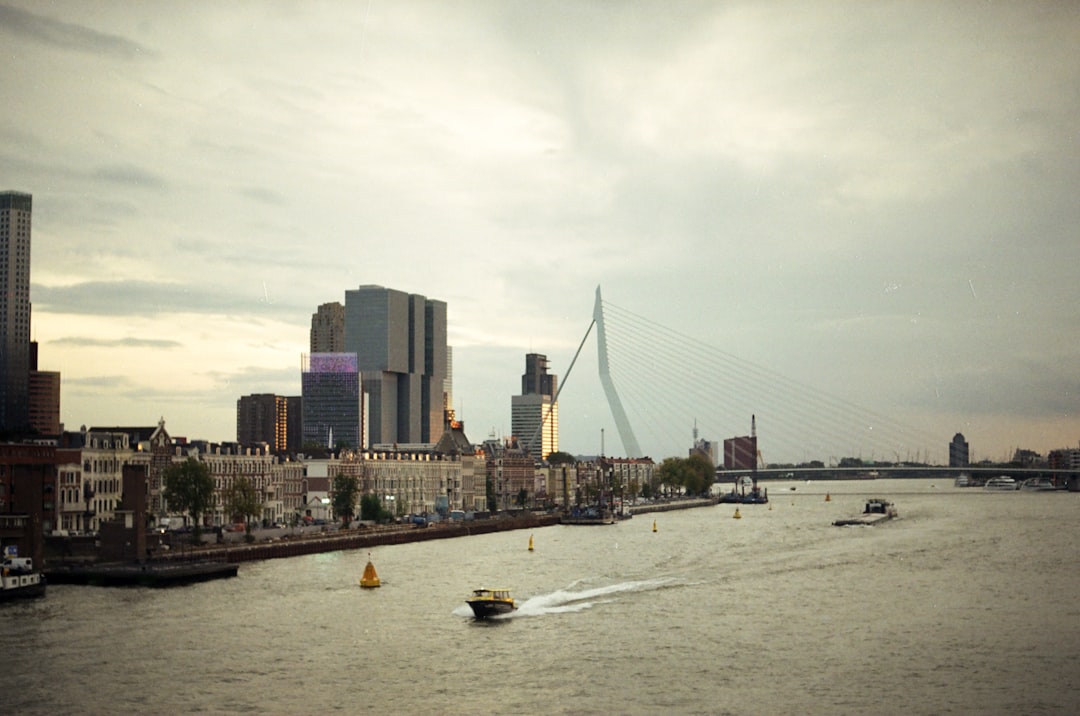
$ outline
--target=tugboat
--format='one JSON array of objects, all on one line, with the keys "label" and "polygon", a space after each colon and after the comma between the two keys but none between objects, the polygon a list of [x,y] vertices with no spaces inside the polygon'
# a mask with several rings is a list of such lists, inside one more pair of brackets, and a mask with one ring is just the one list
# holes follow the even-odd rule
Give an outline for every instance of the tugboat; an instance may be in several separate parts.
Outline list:
[{"label": "tugboat", "polygon": [[33,571],[31,559],[27,558],[4,557],[0,574],[0,601],[5,601],[24,598],[44,597],[46,589],[46,581],[42,574]]},{"label": "tugboat", "polygon": [[484,619],[514,611],[517,607],[508,589],[499,589],[479,588],[474,590],[473,596],[466,600],[477,619]]}]

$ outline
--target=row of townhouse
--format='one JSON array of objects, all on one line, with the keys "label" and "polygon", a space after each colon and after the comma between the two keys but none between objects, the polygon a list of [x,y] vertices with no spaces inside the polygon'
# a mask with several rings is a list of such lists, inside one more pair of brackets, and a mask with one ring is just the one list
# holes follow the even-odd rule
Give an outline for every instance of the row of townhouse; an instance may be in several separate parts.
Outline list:
[{"label": "row of townhouse", "polygon": [[[287,459],[272,455],[265,447],[242,447],[236,443],[172,440],[162,419],[155,428],[94,428],[72,435],[63,445],[44,448],[56,471],[43,482],[42,533],[94,533],[115,516],[123,497],[123,472],[126,465],[143,466],[146,474],[146,502],[151,518],[180,517],[165,501],[162,475],[167,467],[194,457],[208,467],[217,497],[214,507],[204,518],[205,526],[231,525],[235,516],[224,514],[222,496],[242,477],[253,485],[262,504],[262,521],[267,524],[288,523],[304,516],[331,519],[332,479],[340,474],[355,477],[361,494],[375,494],[390,515],[445,513],[452,510],[474,511],[563,506],[621,499],[639,493],[642,485],[651,483],[654,465],[650,459],[598,459],[561,467],[540,466],[519,450],[452,449],[447,452],[350,451],[322,460]],[[4,512],[6,467],[0,458],[0,512]]]}]

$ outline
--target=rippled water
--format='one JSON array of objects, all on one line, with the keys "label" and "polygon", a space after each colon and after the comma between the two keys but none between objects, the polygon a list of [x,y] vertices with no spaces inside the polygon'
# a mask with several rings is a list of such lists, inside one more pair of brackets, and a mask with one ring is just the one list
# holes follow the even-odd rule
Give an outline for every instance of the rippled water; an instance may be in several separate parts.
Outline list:
[{"label": "rippled water", "polygon": [[[535,552],[527,551],[529,533],[513,532],[378,548],[371,553],[384,587],[363,591],[356,586],[368,554],[356,550],[243,565],[236,579],[166,590],[51,586],[44,601],[0,606],[5,713],[315,713],[726,714],[963,714],[1074,713],[1080,700],[1080,564],[1077,534],[1080,494],[991,494],[928,480],[879,480],[866,482],[769,484],[772,506],[741,506],[738,521],[731,505],[646,515],[610,527],[546,527],[533,532]],[[507,618],[475,622],[463,600],[473,587],[511,587],[521,608]],[[896,502],[901,518],[877,527],[831,527],[831,520],[859,512],[864,496],[885,496]]]}]

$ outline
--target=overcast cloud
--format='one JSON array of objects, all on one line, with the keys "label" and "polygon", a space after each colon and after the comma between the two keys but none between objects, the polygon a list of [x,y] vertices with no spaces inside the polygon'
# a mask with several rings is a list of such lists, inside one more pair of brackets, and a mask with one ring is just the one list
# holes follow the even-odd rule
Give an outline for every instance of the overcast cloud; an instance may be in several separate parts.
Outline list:
[{"label": "overcast cloud", "polygon": [[[311,312],[360,284],[379,284],[447,301],[454,360],[454,402],[472,440],[510,431],[510,396],[519,392],[525,352],[546,353],[562,377],[589,323],[597,284],[608,301],[783,375],[940,435],[939,445],[913,445],[940,460],[954,432],[965,432],[977,459],[1024,447],[1044,452],[1080,442],[1080,313],[1077,309],[1080,224],[1080,6],[1070,3],[371,2],[167,3],[8,2],[0,5],[0,81],[7,109],[0,117],[0,187],[34,194],[32,302],[42,368],[63,371],[62,418],[66,424],[153,424],[164,416],[173,435],[234,440],[235,400],[250,392],[298,393]],[[582,360],[560,398],[561,447],[572,452],[597,452],[601,428],[615,434],[591,358]],[[681,442],[642,446],[652,455],[686,454],[692,424]]]}]

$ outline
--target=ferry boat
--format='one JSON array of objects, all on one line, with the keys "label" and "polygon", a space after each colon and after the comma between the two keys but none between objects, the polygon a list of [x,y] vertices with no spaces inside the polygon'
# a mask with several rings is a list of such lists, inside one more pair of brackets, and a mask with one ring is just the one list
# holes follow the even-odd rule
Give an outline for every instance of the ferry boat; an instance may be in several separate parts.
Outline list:
[{"label": "ferry boat", "polygon": [[0,601],[5,601],[23,598],[31,598],[44,596],[46,589],[46,581],[43,575],[33,571],[31,559],[27,558],[17,558],[5,557],[0,570]]},{"label": "ferry boat", "polygon": [[1011,477],[1002,475],[988,479],[984,485],[984,490],[991,491],[1014,491],[1018,488],[1015,480]]},{"label": "ferry boat", "polygon": [[1034,477],[1026,480],[1021,484],[1019,489],[1022,491],[1057,491],[1056,485],[1048,477]]},{"label": "ferry boat", "polygon": [[509,590],[502,588],[497,589],[479,588],[474,590],[473,596],[466,600],[477,619],[482,619],[512,612],[517,608]]}]

